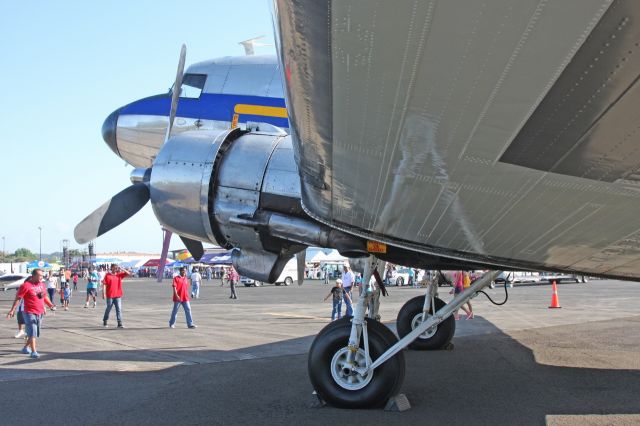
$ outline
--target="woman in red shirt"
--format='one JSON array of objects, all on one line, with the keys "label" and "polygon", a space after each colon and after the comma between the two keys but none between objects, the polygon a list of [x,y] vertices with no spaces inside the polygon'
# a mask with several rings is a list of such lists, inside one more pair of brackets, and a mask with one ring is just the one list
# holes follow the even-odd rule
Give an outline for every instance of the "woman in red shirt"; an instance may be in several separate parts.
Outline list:
[{"label": "woman in red shirt", "polygon": [[173,293],[173,300],[174,304],[169,324],[169,328],[175,328],[176,317],[179,307],[182,306],[185,312],[186,320],[188,328],[192,329],[197,327],[193,322],[190,306],[189,297],[189,282],[186,276],[186,268],[182,266],[179,270],[179,275],[175,276],[172,283]]}]

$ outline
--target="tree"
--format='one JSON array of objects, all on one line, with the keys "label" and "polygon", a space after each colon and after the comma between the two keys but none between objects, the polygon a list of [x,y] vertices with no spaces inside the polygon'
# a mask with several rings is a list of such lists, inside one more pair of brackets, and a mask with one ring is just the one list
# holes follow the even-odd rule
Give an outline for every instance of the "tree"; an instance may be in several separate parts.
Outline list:
[{"label": "tree", "polygon": [[31,252],[29,249],[25,248],[19,248],[11,255],[9,256],[10,260],[11,261],[18,262],[29,261],[34,260],[38,258],[38,256]]}]

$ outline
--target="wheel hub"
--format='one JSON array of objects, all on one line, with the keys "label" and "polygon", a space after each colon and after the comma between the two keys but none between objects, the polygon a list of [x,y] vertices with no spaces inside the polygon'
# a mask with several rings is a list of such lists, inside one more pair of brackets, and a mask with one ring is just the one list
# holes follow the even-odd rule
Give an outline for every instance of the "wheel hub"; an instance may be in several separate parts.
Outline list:
[{"label": "wheel hub", "polygon": [[[434,325],[426,330],[426,331],[418,336],[418,338],[423,339],[428,339],[434,336],[437,331],[437,325]],[[422,311],[412,318],[411,326],[413,331],[414,330],[423,323],[422,315],[423,317]],[[425,321],[429,319],[431,316],[430,314],[426,314]]]},{"label": "wheel hub", "polygon": [[363,367],[367,365],[367,361],[365,353],[363,349],[359,348],[355,355],[353,365],[347,361],[350,352],[348,348],[344,347],[336,352],[332,359],[330,367],[332,376],[335,382],[344,389],[351,390],[358,390],[364,388],[372,380],[374,372],[370,371],[364,374],[357,373],[353,367]]}]

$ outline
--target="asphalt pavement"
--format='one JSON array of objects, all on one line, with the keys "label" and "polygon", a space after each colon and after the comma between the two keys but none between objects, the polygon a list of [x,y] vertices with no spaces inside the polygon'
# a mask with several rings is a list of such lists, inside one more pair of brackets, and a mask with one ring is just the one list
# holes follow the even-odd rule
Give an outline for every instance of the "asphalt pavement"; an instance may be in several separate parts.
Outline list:
[{"label": "asphalt pavement", "polygon": [[[2,401],[1,424],[260,424],[324,424],[340,422],[378,424],[640,424],[640,283],[598,280],[583,284],[561,284],[558,291],[562,309],[548,309],[552,293],[549,285],[517,286],[509,290],[509,302],[500,308],[491,304],[482,294],[472,301],[477,318],[458,321],[453,350],[430,352],[405,351],[407,373],[401,390],[409,399],[412,409],[401,413],[376,410],[344,410],[327,407],[312,409],[312,388],[307,375],[307,352],[314,336],[330,320],[331,303],[321,301],[331,288],[318,281],[307,281],[303,286],[238,288],[239,300],[228,299],[229,290],[217,281],[205,282],[199,299],[191,303],[197,329],[187,329],[182,311],[174,330],[167,327],[171,306],[169,281],[160,284],[150,280],[133,279],[125,281],[124,329],[115,329],[115,311],[107,329],[100,324],[105,305],[101,300],[97,308],[83,308],[83,290],[73,296],[70,310],[47,315],[39,344],[40,360],[32,360],[19,353],[21,342],[13,337],[16,327],[15,319],[0,321],[0,394]],[[424,291],[408,287],[392,288],[382,303],[382,320],[393,330],[395,317],[403,303]],[[15,292],[0,293],[0,312],[7,312]],[[487,291],[497,302],[504,298],[504,289],[498,288]],[[450,299],[449,288],[441,288],[441,297]]]}]

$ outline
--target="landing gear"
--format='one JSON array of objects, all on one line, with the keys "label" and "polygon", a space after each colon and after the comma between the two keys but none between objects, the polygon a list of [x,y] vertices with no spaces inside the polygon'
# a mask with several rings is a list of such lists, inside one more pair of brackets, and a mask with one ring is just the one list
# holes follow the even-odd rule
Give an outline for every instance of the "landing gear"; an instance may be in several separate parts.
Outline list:
[{"label": "landing gear", "polygon": [[[455,320],[453,316],[449,316],[442,322],[428,329],[414,340],[409,346],[410,349],[419,350],[437,350],[445,348],[450,342],[455,333]],[[409,300],[401,309],[397,317],[397,330],[401,339],[433,315],[434,309],[432,305],[427,314],[423,316],[423,309],[426,296],[418,296]],[[439,298],[433,298],[436,312],[447,304]]]},{"label": "landing gear", "polygon": [[[308,361],[308,368],[311,381],[319,397],[332,406],[344,408],[369,408],[383,406],[389,398],[397,394],[404,378],[405,366],[404,353],[400,352],[376,369],[362,372],[355,369],[364,369],[398,341],[394,334],[384,325],[367,317],[363,326],[368,339],[361,339],[357,350],[352,351],[348,344],[352,326],[350,318],[344,318],[328,325],[316,337],[310,349]],[[353,361],[349,360],[351,352],[354,354]],[[366,347],[368,345],[368,357]]]},{"label": "landing gear", "polygon": [[402,350],[417,341],[417,347],[423,349],[435,349],[443,346],[450,341],[455,330],[452,314],[498,276],[500,271],[489,272],[474,282],[447,305],[437,298],[437,280],[431,281],[425,296],[414,298],[404,306],[398,318],[398,329],[404,326],[399,342],[392,332],[379,322],[379,303],[377,299],[380,290],[370,280],[374,269],[385,269],[373,255],[365,262],[362,292],[356,304],[353,317],[341,319],[326,326],[315,338],[309,351],[308,368],[310,378],[318,396],[328,404],[344,408],[368,408],[382,406],[400,390],[404,376],[405,365]]}]

